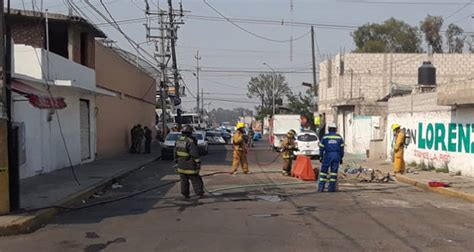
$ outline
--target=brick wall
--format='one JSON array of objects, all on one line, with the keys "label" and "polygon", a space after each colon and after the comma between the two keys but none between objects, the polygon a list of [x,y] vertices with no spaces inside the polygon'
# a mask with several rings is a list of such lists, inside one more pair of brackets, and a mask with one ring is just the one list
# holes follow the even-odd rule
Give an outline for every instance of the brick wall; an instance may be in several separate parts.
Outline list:
[{"label": "brick wall", "polygon": [[23,44],[32,46],[38,48],[45,48],[45,35],[44,26],[42,22],[26,20],[13,20],[11,28],[12,34],[13,39],[15,44]]}]

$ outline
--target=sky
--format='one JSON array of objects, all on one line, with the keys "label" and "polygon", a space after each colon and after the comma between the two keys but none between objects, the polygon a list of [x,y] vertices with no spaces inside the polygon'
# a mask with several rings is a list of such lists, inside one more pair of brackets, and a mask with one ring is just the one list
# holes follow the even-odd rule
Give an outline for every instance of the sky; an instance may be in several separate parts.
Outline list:
[{"label": "sky", "polygon": [[[416,26],[428,15],[440,15],[447,19],[444,24],[455,23],[470,32],[474,31],[473,14],[473,4],[469,4],[470,0],[369,0],[365,1],[355,0],[207,0],[214,10],[202,0],[181,0],[185,12],[184,23],[178,31],[177,52],[177,63],[187,87],[187,95],[183,100],[183,107],[189,110],[195,106],[196,84],[196,63],[195,54],[199,49],[201,71],[200,85],[204,92],[204,102],[207,108],[224,108],[229,109],[238,107],[253,108],[258,104],[258,99],[248,99],[246,86],[251,77],[270,70],[263,62],[277,71],[283,72],[293,93],[303,92],[308,88],[300,84],[304,81],[312,83],[310,23],[315,25],[317,50],[316,57],[318,62],[342,51],[349,52],[355,48],[350,33],[357,27],[367,23],[382,22],[391,16]],[[145,18],[145,0],[102,0],[116,21]],[[90,21],[98,25],[120,48],[135,52],[125,38],[110,25],[102,25],[106,22],[82,0],[74,1]],[[21,9],[32,9],[32,2],[36,2],[35,9],[43,8],[55,13],[67,13],[66,0],[12,0],[12,6]],[[152,54],[155,46],[146,43],[146,32],[143,19],[136,22],[119,24],[125,33]],[[283,23],[294,21],[305,25],[291,26],[273,22],[264,24],[260,21],[256,23],[237,23],[242,29],[223,19],[215,10],[227,17],[233,19],[271,20]],[[161,8],[167,8],[167,0],[148,0],[152,8],[156,8],[158,3]],[[99,0],[89,0],[101,12],[106,13]],[[179,8],[179,0],[173,0],[174,7]],[[293,36],[293,43],[288,42]]]}]

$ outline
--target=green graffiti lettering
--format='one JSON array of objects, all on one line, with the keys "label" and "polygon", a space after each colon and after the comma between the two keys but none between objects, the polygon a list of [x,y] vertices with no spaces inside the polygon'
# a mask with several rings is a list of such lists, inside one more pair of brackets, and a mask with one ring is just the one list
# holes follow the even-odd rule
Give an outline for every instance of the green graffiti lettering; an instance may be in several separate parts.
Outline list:
[{"label": "green graffiti lettering", "polygon": [[463,152],[463,146],[466,153],[470,153],[470,149],[472,150],[471,142],[470,138],[471,134],[471,125],[467,123],[465,129],[462,124],[458,124],[458,152]]},{"label": "green graffiti lettering", "polygon": [[434,144],[435,134],[433,125],[430,123],[427,125],[426,136],[427,149],[432,149]]},{"label": "green graffiti lettering", "polygon": [[[474,124],[470,125],[471,124],[466,124],[467,129],[468,131],[470,126],[471,127],[472,133],[473,136],[474,134]],[[473,153],[474,155],[474,140],[473,138],[473,142],[472,142],[470,147],[471,153]],[[469,153],[469,150],[466,150],[467,153]],[[471,135],[470,133],[469,135]]]},{"label": "green graffiti lettering", "polygon": [[445,125],[441,123],[436,123],[435,126],[435,133],[436,131],[435,138],[435,144],[434,146],[435,150],[439,150],[439,146],[441,143],[441,150],[445,151],[447,150],[445,141],[446,133]]},{"label": "green graffiti lettering", "polygon": [[421,149],[426,149],[426,139],[423,138],[423,123],[420,122],[418,125],[418,148]]},{"label": "green graffiti lettering", "polygon": [[451,152],[456,152],[456,144],[453,140],[457,139],[456,131],[457,127],[458,126],[454,123],[450,123],[448,127],[449,127],[448,136],[448,151]]}]

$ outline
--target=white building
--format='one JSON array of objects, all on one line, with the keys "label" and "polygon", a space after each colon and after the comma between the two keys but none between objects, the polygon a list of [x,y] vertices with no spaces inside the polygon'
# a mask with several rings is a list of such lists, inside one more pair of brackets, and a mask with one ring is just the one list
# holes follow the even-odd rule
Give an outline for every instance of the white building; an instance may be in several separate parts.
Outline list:
[{"label": "white building", "polygon": [[20,177],[24,178],[91,161],[95,159],[97,138],[96,133],[96,107],[95,98],[99,95],[115,95],[110,92],[96,87],[94,37],[104,37],[103,33],[85,20],[81,18],[50,13],[49,46],[51,53],[46,51],[45,21],[43,13],[17,10],[12,12],[11,20],[12,24],[12,35],[15,45],[13,49],[12,90],[12,112],[14,140],[18,155],[20,170]]}]

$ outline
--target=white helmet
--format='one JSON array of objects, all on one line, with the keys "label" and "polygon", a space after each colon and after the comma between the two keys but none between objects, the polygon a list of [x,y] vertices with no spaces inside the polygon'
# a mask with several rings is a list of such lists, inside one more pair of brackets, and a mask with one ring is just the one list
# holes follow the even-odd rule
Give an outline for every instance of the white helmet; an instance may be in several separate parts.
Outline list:
[{"label": "white helmet", "polygon": [[334,128],[332,129],[337,129],[337,125],[335,123],[331,123],[328,125],[328,129]]}]

